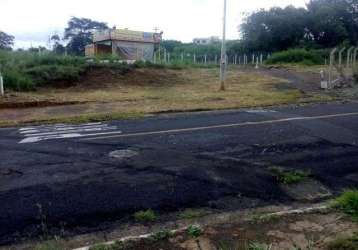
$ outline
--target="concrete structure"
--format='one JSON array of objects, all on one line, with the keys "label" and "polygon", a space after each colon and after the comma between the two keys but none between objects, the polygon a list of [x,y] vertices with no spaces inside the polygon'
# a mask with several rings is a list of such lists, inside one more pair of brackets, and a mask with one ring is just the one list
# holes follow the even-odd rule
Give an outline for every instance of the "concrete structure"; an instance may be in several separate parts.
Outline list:
[{"label": "concrete structure", "polygon": [[204,38],[194,38],[193,41],[194,44],[203,45],[207,45],[215,43],[219,43],[221,41],[219,37],[215,36],[210,36],[212,37]]},{"label": "concrete structure", "polygon": [[114,55],[118,56],[121,60],[145,60],[152,61],[154,56],[155,45],[160,44],[162,37],[162,33],[153,33],[149,32],[133,31],[125,29],[110,29],[103,31],[95,32],[93,36],[93,44],[87,46],[85,51],[86,57],[92,57],[100,55]]}]

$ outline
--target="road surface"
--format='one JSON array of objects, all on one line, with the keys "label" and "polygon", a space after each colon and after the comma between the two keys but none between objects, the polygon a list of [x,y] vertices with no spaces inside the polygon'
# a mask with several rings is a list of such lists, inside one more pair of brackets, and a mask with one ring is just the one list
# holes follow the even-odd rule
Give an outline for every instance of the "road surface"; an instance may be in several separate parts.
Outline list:
[{"label": "road surface", "polygon": [[358,103],[334,103],[295,107],[283,107],[268,109],[249,109],[245,110],[163,115],[136,120],[70,125],[50,125],[0,129],[0,244],[5,244],[26,236],[37,236],[47,230],[77,230],[81,232],[97,229],[105,222],[126,218],[135,211],[150,208],[160,212],[176,210],[188,207],[208,206],[219,209],[232,209],[270,203],[289,202],[293,200],[280,187],[268,168],[274,166],[311,171],[313,178],[335,193],[345,188],[358,186]]}]

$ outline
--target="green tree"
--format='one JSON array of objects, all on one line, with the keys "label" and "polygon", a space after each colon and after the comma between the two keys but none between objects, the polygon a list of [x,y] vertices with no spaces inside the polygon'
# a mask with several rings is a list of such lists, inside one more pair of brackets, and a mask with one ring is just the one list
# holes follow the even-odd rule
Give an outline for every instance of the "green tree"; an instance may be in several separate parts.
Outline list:
[{"label": "green tree", "polygon": [[307,27],[307,32],[306,37],[310,39],[320,46],[323,47],[331,47],[341,43],[346,40],[353,44],[357,44],[358,34],[358,1],[354,0],[312,0],[307,4],[308,14],[307,18],[309,23]]},{"label": "green tree", "polygon": [[83,55],[85,50],[85,46],[92,43],[92,36],[95,31],[108,29],[108,25],[103,22],[94,21],[90,19],[86,18],[81,18],[73,17],[68,21],[68,26],[65,30],[64,39],[69,41],[67,46],[69,53],[77,55]]},{"label": "green tree", "polygon": [[262,9],[249,15],[241,26],[242,37],[248,51],[273,51],[284,50],[291,47],[297,46],[304,37],[304,33],[306,25],[306,10],[303,8],[296,8],[292,6],[289,6],[285,8],[274,7],[267,11]]},{"label": "green tree", "polygon": [[66,49],[65,48],[61,43],[61,39],[60,36],[56,34],[56,35],[51,36],[51,40],[53,43],[53,52],[60,55],[65,54]]},{"label": "green tree", "polygon": [[11,50],[14,44],[14,36],[8,34],[2,31],[0,31],[0,49],[7,50]]}]

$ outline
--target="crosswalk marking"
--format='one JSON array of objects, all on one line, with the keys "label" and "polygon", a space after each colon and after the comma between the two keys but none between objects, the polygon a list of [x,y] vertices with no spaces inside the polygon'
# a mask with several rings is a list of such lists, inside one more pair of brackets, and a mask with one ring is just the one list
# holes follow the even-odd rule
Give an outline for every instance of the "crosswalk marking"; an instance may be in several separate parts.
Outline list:
[{"label": "crosswalk marking", "polygon": [[94,136],[102,135],[106,135],[121,134],[122,132],[118,130],[118,126],[111,126],[107,124],[98,122],[99,123],[91,123],[76,125],[57,124],[55,125],[46,125],[34,127],[27,127],[18,129],[19,134],[25,137],[18,143],[22,144],[27,143],[33,143],[48,140],[63,139]]}]

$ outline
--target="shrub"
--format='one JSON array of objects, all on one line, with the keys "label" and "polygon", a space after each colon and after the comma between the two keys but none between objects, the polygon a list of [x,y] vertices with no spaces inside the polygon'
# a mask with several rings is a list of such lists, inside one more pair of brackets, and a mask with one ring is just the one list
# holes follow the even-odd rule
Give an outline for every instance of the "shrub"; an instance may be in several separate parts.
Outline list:
[{"label": "shrub", "polygon": [[191,237],[195,238],[199,237],[202,233],[202,229],[198,226],[194,225],[190,225],[187,230],[187,234]]},{"label": "shrub", "polygon": [[353,237],[341,238],[338,239],[328,244],[327,249],[328,250],[358,250],[358,236],[356,233]]},{"label": "shrub", "polygon": [[160,231],[156,233],[152,234],[150,238],[154,241],[157,241],[164,240],[168,239],[173,236],[173,233],[171,231],[167,230],[163,230],[161,231]]},{"label": "shrub", "polygon": [[292,170],[286,170],[280,167],[273,166],[275,167],[270,167],[269,169],[276,177],[279,182],[285,184],[294,184],[300,182],[304,180],[310,176],[310,172],[300,171],[301,170],[296,170],[290,171]]},{"label": "shrub", "polygon": [[351,216],[356,221],[358,221],[358,190],[356,189],[352,189],[354,190],[348,190],[346,191],[340,196],[335,200],[335,206],[340,209],[347,214]]},{"label": "shrub", "polygon": [[306,65],[324,64],[324,60],[320,53],[316,53],[314,50],[308,51],[304,49],[291,49],[289,50],[275,53],[265,62],[268,64],[292,63],[296,63]]},{"label": "shrub", "polygon": [[4,87],[7,88],[18,91],[27,91],[34,90],[36,86],[32,78],[27,75],[15,70],[8,70],[3,72],[4,76],[3,74],[4,80]]},{"label": "shrub", "polygon": [[157,218],[157,216],[153,210],[149,209],[145,211],[141,211],[137,212],[133,215],[136,221],[145,222],[152,222],[156,220]]}]

